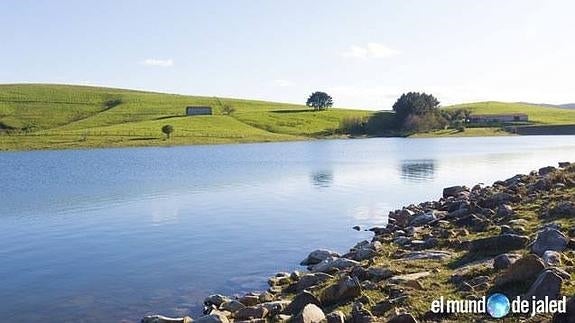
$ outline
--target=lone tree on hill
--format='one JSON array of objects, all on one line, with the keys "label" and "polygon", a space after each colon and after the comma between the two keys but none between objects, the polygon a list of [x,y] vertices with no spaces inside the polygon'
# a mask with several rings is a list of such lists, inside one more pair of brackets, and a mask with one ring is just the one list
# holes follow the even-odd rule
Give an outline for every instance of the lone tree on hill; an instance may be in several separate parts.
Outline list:
[{"label": "lone tree on hill", "polygon": [[173,126],[169,125],[164,125],[161,129],[161,131],[166,135],[169,140],[171,134],[174,130]]},{"label": "lone tree on hill", "polygon": [[393,106],[393,109],[401,122],[411,115],[415,115],[422,116],[434,111],[439,107],[440,102],[432,95],[424,93],[414,92],[410,92],[402,95],[395,103]]},{"label": "lone tree on hill", "polygon": [[316,91],[311,94],[306,103],[307,106],[312,107],[316,110],[325,110],[333,105],[333,100],[331,96],[324,92]]}]

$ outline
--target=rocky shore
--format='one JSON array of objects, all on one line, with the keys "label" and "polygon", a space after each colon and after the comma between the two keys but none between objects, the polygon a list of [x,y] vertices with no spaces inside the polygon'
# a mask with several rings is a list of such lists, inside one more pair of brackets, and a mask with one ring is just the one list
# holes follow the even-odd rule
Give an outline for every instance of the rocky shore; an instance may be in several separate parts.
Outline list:
[{"label": "rocky shore", "polygon": [[442,297],[464,300],[476,300],[495,293],[502,293],[510,299],[519,296],[535,300],[568,298],[566,313],[528,315],[511,313],[505,318],[510,321],[541,322],[575,322],[575,285],[571,278],[575,270],[575,215],[575,164],[564,162],[555,167],[545,167],[526,175],[517,175],[489,186],[477,185],[473,187],[457,186],[445,188],[441,199],[408,206],[390,213],[388,226],[368,229],[374,233],[373,240],[359,242],[343,255],[327,250],[313,250],[300,264],[308,268],[302,272],[278,273],[269,279],[269,290],[233,298],[221,295],[211,295],[204,300],[204,315],[195,319],[189,317],[171,318],[156,315],[144,317],[143,323],[188,322],[263,322],[267,321],[314,322],[443,322],[458,321],[465,322],[494,320],[487,314],[457,313],[436,313],[429,310],[432,302]]}]

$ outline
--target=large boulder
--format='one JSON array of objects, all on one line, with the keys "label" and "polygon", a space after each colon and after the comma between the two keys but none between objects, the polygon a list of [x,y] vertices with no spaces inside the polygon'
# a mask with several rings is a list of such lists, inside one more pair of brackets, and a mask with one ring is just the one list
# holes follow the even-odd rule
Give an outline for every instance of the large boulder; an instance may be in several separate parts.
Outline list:
[{"label": "large boulder", "polygon": [[422,226],[437,219],[437,218],[434,211],[430,211],[416,216],[413,220],[410,221],[410,226],[412,226],[417,227]]},{"label": "large boulder", "polygon": [[303,309],[301,313],[292,318],[291,322],[296,323],[317,323],[324,322],[326,318],[321,308],[316,305],[312,304],[307,304]]},{"label": "large boulder", "polygon": [[388,323],[417,323],[417,321],[412,314],[406,313],[402,313],[404,314],[399,314],[393,317],[389,320],[388,319]]},{"label": "large boulder", "polygon": [[241,309],[235,313],[234,314],[234,318],[238,320],[248,320],[265,318],[266,317],[268,313],[268,309],[264,306],[249,306],[251,307],[246,307]]},{"label": "large boulder", "polygon": [[519,259],[512,264],[508,269],[495,279],[495,286],[501,286],[506,285],[512,283],[522,283],[533,280],[546,268],[543,262],[537,255],[529,254]]},{"label": "large boulder", "polygon": [[332,276],[328,274],[324,273],[307,273],[309,274],[304,274],[299,280],[298,282],[293,285],[293,289],[297,292],[302,291],[311,287],[319,284],[327,280],[332,278]]},{"label": "large boulder", "polygon": [[538,232],[537,237],[535,241],[532,246],[532,250],[536,255],[542,256],[548,250],[556,251],[561,252],[567,247],[569,240],[563,233],[556,229],[551,227],[546,227]]},{"label": "large boulder", "polygon": [[231,299],[225,296],[219,294],[215,294],[209,296],[204,299],[204,305],[209,307],[209,306],[213,305],[217,307],[219,307],[222,303],[230,301]]},{"label": "large boulder", "polygon": [[313,251],[312,251],[305,259],[301,261],[300,265],[305,266],[318,264],[328,258],[333,257],[340,257],[340,255],[336,252],[324,249],[318,249]]},{"label": "large boulder", "polygon": [[307,291],[303,291],[294,297],[291,303],[287,306],[283,312],[285,314],[291,315],[295,315],[299,313],[309,304],[313,304],[318,306],[322,306],[320,302],[314,295]]},{"label": "large boulder", "polygon": [[546,299],[544,297],[549,297],[549,299],[555,299],[559,298],[562,283],[563,279],[552,270],[545,270],[540,273],[535,281],[531,286],[529,290],[526,295],[526,299],[532,300],[534,296],[538,300]]},{"label": "large boulder", "polygon": [[229,319],[226,316],[214,314],[209,314],[211,315],[205,315],[193,320],[193,323],[229,323]]},{"label": "large boulder", "polygon": [[312,266],[310,269],[313,272],[329,272],[335,269],[340,270],[350,268],[360,264],[358,262],[350,259],[344,258],[340,258],[330,257],[317,264]]},{"label": "large boulder", "polygon": [[228,301],[221,304],[219,308],[220,310],[227,311],[233,313],[241,309],[246,307],[245,305],[240,302],[236,300],[230,300],[232,301]]},{"label": "large boulder", "polygon": [[457,197],[461,192],[468,192],[469,190],[467,187],[463,186],[451,186],[453,187],[448,187],[443,189],[443,198],[453,197]]},{"label": "large boulder", "polygon": [[323,290],[320,297],[321,304],[326,305],[330,305],[347,301],[355,298],[361,295],[361,286],[359,281],[354,277],[345,276],[337,282]]},{"label": "large boulder", "polygon": [[498,255],[509,251],[522,249],[526,247],[529,241],[529,237],[512,234],[503,234],[501,235],[484,238],[479,239],[471,241],[470,248],[470,253],[478,253],[486,255]]},{"label": "large boulder", "polygon": [[549,213],[551,216],[560,217],[575,217],[575,203],[568,201],[564,201],[557,203],[557,205],[550,210]]}]

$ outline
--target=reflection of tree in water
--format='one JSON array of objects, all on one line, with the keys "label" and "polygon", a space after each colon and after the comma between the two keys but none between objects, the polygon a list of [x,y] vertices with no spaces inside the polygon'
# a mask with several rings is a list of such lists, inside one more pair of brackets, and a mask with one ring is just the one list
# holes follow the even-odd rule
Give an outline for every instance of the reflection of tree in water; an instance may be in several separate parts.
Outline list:
[{"label": "reflection of tree in water", "polygon": [[322,171],[318,171],[312,172],[310,177],[311,177],[312,184],[317,187],[330,187],[333,181],[333,171],[324,170]]},{"label": "reflection of tree in water", "polygon": [[401,178],[408,181],[413,182],[421,182],[433,180],[434,176],[435,168],[435,161],[433,160],[421,159],[423,160],[405,160],[401,162]]}]

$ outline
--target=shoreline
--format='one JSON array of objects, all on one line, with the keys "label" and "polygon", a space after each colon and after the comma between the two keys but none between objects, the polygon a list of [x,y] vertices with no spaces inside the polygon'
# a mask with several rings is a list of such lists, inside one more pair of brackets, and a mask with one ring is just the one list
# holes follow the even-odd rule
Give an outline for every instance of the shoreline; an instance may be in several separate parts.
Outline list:
[{"label": "shoreline", "polygon": [[[204,302],[204,315],[194,320],[190,317],[172,318],[159,315],[147,315],[141,321],[146,323],[185,322],[263,322],[267,321],[316,322],[405,322],[489,319],[489,314],[451,313],[436,313],[431,310],[431,304],[441,297],[458,300],[477,300],[495,293],[502,293],[510,298],[531,296],[534,300],[567,298],[566,313],[550,313],[536,314],[531,320],[552,320],[557,323],[575,319],[575,286],[570,278],[575,271],[575,165],[565,162],[556,167],[544,167],[527,175],[517,175],[489,186],[476,185],[471,188],[456,186],[445,188],[441,199],[408,206],[390,213],[388,226],[368,229],[375,234],[373,239],[359,242],[343,255],[327,250],[319,249],[311,252],[301,263],[302,271],[279,273],[268,279],[269,288],[265,293],[255,292],[236,298],[219,295],[209,295]],[[510,313],[509,317],[516,319],[529,319],[525,314]]]},{"label": "shoreline", "polygon": [[[484,135],[445,135],[423,134],[417,134],[409,136],[347,136],[347,135],[323,137],[318,137],[296,138],[288,140],[258,141],[219,142],[191,143],[176,143],[166,141],[156,145],[115,145],[87,146],[47,147],[25,149],[15,148],[3,148],[2,137],[0,134],[0,153],[29,152],[45,151],[92,150],[115,149],[138,148],[166,148],[189,147],[221,146],[234,145],[257,144],[287,143],[294,142],[311,142],[316,141],[339,140],[379,139],[386,138],[418,139],[451,138],[455,139],[464,138],[481,138],[504,137],[520,137],[525,136],[509,133],[504,134]],[[566,136],[564,135],[551,135],[540,134],[528,136]]]}]

